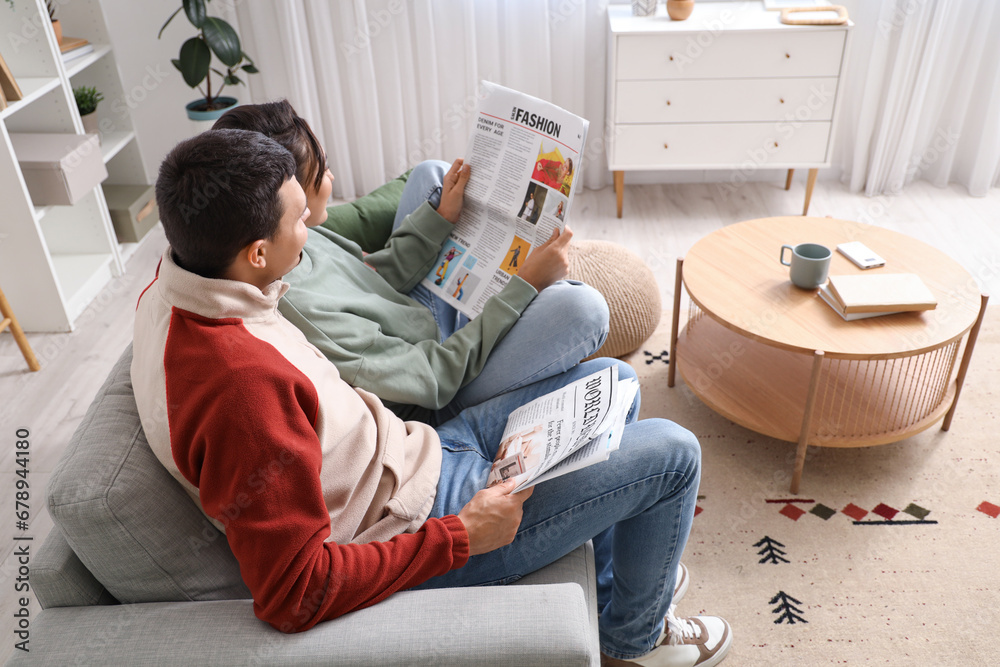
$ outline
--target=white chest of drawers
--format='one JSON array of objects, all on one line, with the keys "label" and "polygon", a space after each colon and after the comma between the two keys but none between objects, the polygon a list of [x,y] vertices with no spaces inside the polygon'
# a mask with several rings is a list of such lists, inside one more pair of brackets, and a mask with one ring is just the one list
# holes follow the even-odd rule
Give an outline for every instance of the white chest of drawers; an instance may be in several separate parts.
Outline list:
[{"label": "white chest of drawers", "polygon": [[733,182],[721,186],[735,189],[751,173],[763,169],[787,169],[786,190],[790,187],[794,168],[809,168],[803,216],[807,212],[818,168],[829,167],[851,25],[795,26],[780,24],[778,13],[764,10],[761,2],[697,2],[689,20],[671,21],[662,3],[654,17],[633,17],[629,5],[609,5],[607,166],[614,174],[618,218],[622,216],[625,170],[736,170]]}]

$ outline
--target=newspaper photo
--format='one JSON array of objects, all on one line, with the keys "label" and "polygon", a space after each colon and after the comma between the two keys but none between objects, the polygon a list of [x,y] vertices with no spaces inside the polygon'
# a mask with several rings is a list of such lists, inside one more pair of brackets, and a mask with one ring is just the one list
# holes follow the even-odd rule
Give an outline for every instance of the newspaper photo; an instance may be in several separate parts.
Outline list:
[{"label": "newspaper photo", "polygon": [[526,404],[510,414],[498,452],[487,480],[487,487],[513,479],[516,483],[515,492],[574,470],[606,460],[619,445],[628,412],[638,390],[638,384],[634,379],[618,380],[617,366],[612,366]]},{"label": "newspaper photo", "polygon": [[469,139],[465,163],[471,167],[471,174],[465,190],[462,213],[449,238],[444,244],[435,265],[422,282],[437,295],[470,318],[481,312],[487,299],[501,290],[518,270],[532,248],[548,240],[556,228],[563,229],[580,177],[581,155],[586,139],[589,122],[548,102],[484,81],[474,127]]}]

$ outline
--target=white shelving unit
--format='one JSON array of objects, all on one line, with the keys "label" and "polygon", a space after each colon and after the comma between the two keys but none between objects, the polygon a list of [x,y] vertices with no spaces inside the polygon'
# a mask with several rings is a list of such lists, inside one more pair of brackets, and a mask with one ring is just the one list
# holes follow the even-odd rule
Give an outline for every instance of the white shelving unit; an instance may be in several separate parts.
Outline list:
[{"label": "white shelving unit", "polygon": [[67,36],[87,38],[94,46],[93,52],[63,64],[43,0],[17,0],[12,7],[0,2],[0,33],[9,36],[0,45],[0,50],[24,97],[0,111],[0,282],[25,331],[71,332],[78,316],[108,282],[124,272],[122,256],[135,244],[118,244],[101,187],[96,187],[73,206],[36,206],[29,195],[10,140],[10,133],[29,132],[84,134],[72,90],[80,85],[95,86],[105,96],[97,111],[102,140],[102,156],[109,174],[106,184],[146,184],[147,178],[100,3],[96,0],[57,3],[57,15]]}]

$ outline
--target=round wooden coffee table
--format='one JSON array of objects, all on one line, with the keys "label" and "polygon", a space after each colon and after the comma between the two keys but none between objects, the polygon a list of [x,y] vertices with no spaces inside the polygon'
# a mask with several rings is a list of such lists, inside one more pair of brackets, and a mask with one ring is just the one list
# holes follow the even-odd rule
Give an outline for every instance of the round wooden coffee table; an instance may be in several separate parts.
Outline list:
[{"label": "round wooden coffee table", "polygon": [[[946,254],[906,235],[862,223],[827,218],[777,217],[747,221],[727,226],[699,240],[677,264],[668,386],[673,386],[675,369],[679,369],[688,387],[709,407],[740,425],[775,438],[799,443],[790,491],[798,494],[807,446],[855,447],[895,442],[915,434],[944,418],[942,429],[949,429],[987,302],[972,276]],[[804,290],[791,285],[787,267],[779,264],[780,245],[814,241],[834,249],[838,243],[857,240],[863,242],[886,260],[886,265],[864,273],[917,273],[938,299],[937,309],[846,321],[820,298],[817,290]],[[840,253],[833,252],[830,275],[863,273]],[[691,299],[688,319],[683,331],[678,333],[682,284]],[[963,347],[957,374],[954,366]]]}]

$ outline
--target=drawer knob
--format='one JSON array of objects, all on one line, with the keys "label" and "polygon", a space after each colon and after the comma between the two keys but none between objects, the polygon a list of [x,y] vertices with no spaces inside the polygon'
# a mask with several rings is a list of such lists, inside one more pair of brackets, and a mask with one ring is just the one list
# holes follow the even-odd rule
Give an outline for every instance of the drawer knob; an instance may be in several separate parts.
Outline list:
[{"label": "drawer knob", "polygon": [[664,149],[668,149],[668,144],[665,142],[663,145]]},{"label": "drawer knob", "polygon": [[786,58],[790,58],[790,54],[786,53],[785,56]]},{"label": "drawer knob", "polygon": [[669,100],[667,100],[666,103],[667,106],[670,106],[671,105],[671,101]]},{"label": "drawer knob", "polygon": [[672,55],[670,55],[669,58],[670,61],[674,61],[674,56]]},{"label": "drawer knob", "polygon": [[786,103],[785,102],[783,98],[779,98],[780,103],[782,104]]},{"label": "drawer knob", "polygon": [[779,145],[777,141],[774,142],[774,147],[778,147]]}]

